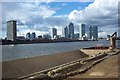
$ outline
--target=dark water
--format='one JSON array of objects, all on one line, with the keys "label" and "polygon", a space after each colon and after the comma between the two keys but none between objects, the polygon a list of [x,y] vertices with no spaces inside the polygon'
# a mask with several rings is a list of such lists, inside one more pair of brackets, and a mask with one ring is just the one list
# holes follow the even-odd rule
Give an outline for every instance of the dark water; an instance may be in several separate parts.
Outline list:
[{"label": "dark water", "polygon": [[55,54],[56,53],[70,51],[76,50],[82,48],[90,47],[100,45],[104,46],[108,46],[109,45],[109,41],[105,41],[102,40],[98,41],[92,41],[76,42],[70,42],[54,43],[47,43],[31,44],[26,44],[10,45],[3,45],[2,48],[2,60],[10,60],[24,58],[33,57],[43,55]]}]

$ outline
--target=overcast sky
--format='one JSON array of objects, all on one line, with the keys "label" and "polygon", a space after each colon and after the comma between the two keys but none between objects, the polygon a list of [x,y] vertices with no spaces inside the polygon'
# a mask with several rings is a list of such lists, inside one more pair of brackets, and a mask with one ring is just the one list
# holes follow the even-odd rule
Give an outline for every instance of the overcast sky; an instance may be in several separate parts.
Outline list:
[{"label": "overcast sky", "polygon": [[[46,2],[43,0],[41,2],[38,0],[29,1],[29,0],[23,2],[22,0],[11,0],[11,2],[7,2],[10,0],[4,0],[0,6],[2,6],[2,26],[0,23],[0,25],[2,28],[0,31],[0,37],[3,37],[3,39],[6,35],[6,21],[11,20],[17,20],[17,36],[24,35],[29,32],[36,32],[37,36],[40,35],[46,34],[50,34],[50,29],[53,27],[58,29],[58,35],[61,35],[62,33],[62,28],[66,26],[71,22],[73,22],[75,27],[75,33],[79,32],[78,31],[78,28],[80,23],[85,23],[87,26],[88,28],[88,25],[97,25],[99,30],[99,37],[106,37],[107,34],[111,34],[118,30],[118,1],[120,0],[79,0],[68,2],[67,2],[64,0],[55,2],[55,0],[46,0]],[[1,33],[2,30],[2,35]],[[0,14],[1,16],[1,12]]]}]

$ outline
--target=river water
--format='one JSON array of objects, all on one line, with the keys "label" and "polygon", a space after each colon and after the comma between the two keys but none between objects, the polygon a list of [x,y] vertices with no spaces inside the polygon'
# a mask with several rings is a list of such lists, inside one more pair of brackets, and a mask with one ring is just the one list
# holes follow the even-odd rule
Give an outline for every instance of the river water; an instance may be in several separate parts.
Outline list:
[{"label": "river water", "polygon": [[3,61],[10,60],[25,58],[38,56],[45,55],[55,54],[57,53],[70,51],[77,50],[81,48],[91,47],[99,45],[105,46],[109,46],[109,41],[101,40],[99,41],[90,41],[74,42],[68,42],[52,43],[43,43],[29,44],[25,44],[9,45],[3,45],[2,48],[2,59]]}]

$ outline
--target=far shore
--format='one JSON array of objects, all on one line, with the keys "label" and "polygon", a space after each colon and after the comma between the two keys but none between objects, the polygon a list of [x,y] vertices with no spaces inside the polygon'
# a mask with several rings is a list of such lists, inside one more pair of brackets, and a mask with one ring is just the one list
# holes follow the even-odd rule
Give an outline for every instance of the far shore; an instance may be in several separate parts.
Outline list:
[{"label": "far shore", "polygon": [[54,43],[67,42],[76,42],[89,41],[96,41],[94,40],[38,40],[40,41],[32,40],[33,41],[27,40],[23,40],[13,41],[15,42],[7,40],[2,40],[1,42],[0,40],[2,46],[3,45],[9,45],[14,44],[12,45],[17,44],[29,44],[42,43]]}]

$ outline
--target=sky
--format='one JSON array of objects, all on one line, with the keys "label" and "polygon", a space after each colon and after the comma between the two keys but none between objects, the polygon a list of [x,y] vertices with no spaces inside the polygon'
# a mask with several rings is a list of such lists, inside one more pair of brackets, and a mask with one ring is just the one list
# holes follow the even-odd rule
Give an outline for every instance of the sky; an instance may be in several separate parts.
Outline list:
[{"label": "sky", "polygon": [[35,0],[31,0],[33,1],[27,0],[11,0],[11,3],[9,0],[5,0],[0,3],[0,11],[1,11],[0,15],[2,16],[0,20],[1,24],[0,25],[0,38],[5,38],[6,36],[6,21],[12,20],[16,20],[17,22],[17,35],[20,36],[25,36],[29,31],[30,33],[35,32],[37,36],[46,34],[50,34],[51,27],[52,28],[57,28],[57,32],[59,36],[60,35],[62,34],[62,28],[66,27],[70,22],[73,22],[74,24],[75,33],[78,33],[79,25],[81,23],[85,23],[88,28],[89,25],[94,26],[92,25],[96,25],[98,26],[99,34],[98,32],[99,37],[105,37],[109,34],[111,34],[118,30],[118,1],[120,0],[74,0],[76,1],[70,0],[71,1],[67,0],[56,0],[58,1],[52,0],[41,0],[43,1]]}]

